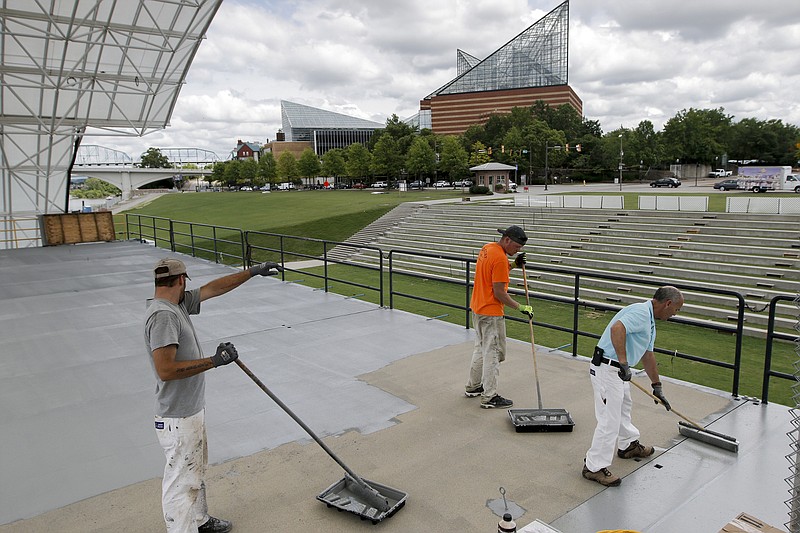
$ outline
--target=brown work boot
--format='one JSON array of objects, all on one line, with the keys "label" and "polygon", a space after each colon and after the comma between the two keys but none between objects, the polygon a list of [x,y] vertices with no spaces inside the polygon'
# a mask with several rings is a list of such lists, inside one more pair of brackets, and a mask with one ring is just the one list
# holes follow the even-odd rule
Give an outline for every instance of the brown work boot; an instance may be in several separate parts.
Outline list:
[{"label": "brown work boot", "polygon": [[640,444],[638,440],[634,440],[625,450],[618,450],[618,457],[627,459],[636,458],[643,458],[648,457],[654,453],[654,448],[651,446],[645,446]]},{"label": "brown work boot", "polygon": [[605,486],[619,486],[621,483],[621,479],[617,476],[613,474],[606,468],[602,468],[596,472],[592,472],[584,465],[582,472],[582,476],[586,479],[595,481]]}]

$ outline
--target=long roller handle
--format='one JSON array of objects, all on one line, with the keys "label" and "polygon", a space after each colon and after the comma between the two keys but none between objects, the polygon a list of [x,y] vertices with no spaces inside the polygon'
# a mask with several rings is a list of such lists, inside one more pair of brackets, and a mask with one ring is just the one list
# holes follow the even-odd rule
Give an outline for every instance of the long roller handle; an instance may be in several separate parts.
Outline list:
[{"label": "long roller handle", "polygon": [[310,427],[306,424],[284,403],[273,393],[267,387],[238,357],[235,362],[258,386],[316,441],[335,462],[339,464],[350,476],[360,484],[367,485],[360,477],[338,458],[334,452],[312,431]]},{"label": "long roller handle", "polygon": [[[699,430],[708,431],[703,426],[684,415],[679,412],[673,408],[670,408],[672,412]],[[630,382],[658,403],[661,404],[662,402],[653,394],[634,380],[631,380]]]},{"label": "long roller handle", "polygon": [[[539,410],[542,410],[542,401],[538,373],[538,369],[534,336],[533,319],[529,318],[529,323],[531,342],[532,355],[533,359],[535,380],[537,397]],[[530,300],[528,292],[528,287],[525,263],[522,266],[522,273],[526,300],[526,304],[530,306]]]}]

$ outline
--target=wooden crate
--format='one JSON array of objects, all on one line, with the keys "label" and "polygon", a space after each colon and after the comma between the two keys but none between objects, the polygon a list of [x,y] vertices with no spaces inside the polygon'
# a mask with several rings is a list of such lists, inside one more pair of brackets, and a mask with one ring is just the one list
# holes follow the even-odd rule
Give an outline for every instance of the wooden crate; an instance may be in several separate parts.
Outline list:
[{"label": "wooden crate", "polygon": [[42,240],[45,246],[52,246],[66,244],[74,244],[88,242],[113,241],[115,237],[113,218],[111,211],[102,211],[87,213],[42,215],[42,220],[40,225],[42,229]]}]

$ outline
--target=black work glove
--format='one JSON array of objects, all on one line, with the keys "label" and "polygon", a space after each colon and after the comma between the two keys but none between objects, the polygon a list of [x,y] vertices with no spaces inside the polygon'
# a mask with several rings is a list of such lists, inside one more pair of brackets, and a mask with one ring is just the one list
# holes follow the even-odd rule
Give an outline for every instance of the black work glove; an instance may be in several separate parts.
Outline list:
[{"label": "black work glove", "polygon": [[532,306],[528,305],[520,305],[518,310],[522,313],[526,315],[529,319],[533,319],[534,313]]},{"label": "black work glove", "polygon": [[618,375],[622,381],[630,381],[632,377],[632,373],[628,364],[626,363],[620,363],[620,369]]},{"label": "black work glove", "polygon": [[[657,397],[658,399],[664,406],[667,411],[670,411],[671,409],[670,403],[668,402],[663,393],[663,388],[660,381],[652,384],[653,391],[653,395]],[[655,402],[656,404],[659,402]]]},{"label": "black work glove", "polygon": [[220,344],[217,348],[215,355],[211,357],[212,364],[215,368],[220,366],[229,364],[238,359],[238,352],[231,342],[220,343]]},{"label": "black work glove", "polygon": [[277,263],[273,262],[265,262],[251,267],[249,270],[251,277],[258,275],[265,276],[271,276],[283,271],[283,267]]},{"label": "black work glove", "polygon": [[516,257],[514,261],[515,266],[520,268],[524,265],[526,264],[526,254],[524,251],[523,253],[519,253]]}]

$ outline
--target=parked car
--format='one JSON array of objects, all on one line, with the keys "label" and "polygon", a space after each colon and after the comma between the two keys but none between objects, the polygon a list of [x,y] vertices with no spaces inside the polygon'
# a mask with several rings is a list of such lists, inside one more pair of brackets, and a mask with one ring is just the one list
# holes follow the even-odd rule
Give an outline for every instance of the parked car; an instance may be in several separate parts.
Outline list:
[{"label": "parked car", "polygon": [[443,180],[437,180],[433,185],[434,188],[449,188],[451,185],[449,181]]},{"label": "parked car", "polygon": [[410,182],[408,186],[409,189],[424,189],[424,184],[423,182],[419,180],[415,180],[415,181]]},{"label": "parked car", "polygon": [[387,188],[388,186],[387,182],[383,181],[377,181],[379,182],[375,182],[372,186],[374,188]]},{"label": "parked car", "polygon": [[709,177],[723,178],[732,176],[732,171],[730,171],[723,169],[717,169],[709,173]]},{"label": "parked car", "polygon": [[668,177],[666,178],[661,178],[650,182],[650,186],[655,188],[656,187],[666,187],[673,188],[681,186],[681,181],[675,177]]},{"label": "parked car", "polygon": [[738,189],[738,181],[735,179],[728,179],[715,183],[713,186],[714,189],[718,189],[722,191],[730,190],[734,190]]},{"label": "parked car", "polygon": [[454,182],[453,185],[455,188],[462,187],[470,187],[474,184],[471,180],[465,179],[466,180],[462,180]]},{"label": "parked car", "polygon": [[353,189],[362,189],[366,188],[366,185],[364,183],[358,182],[356,184],[355,182],[352,186]]}]

